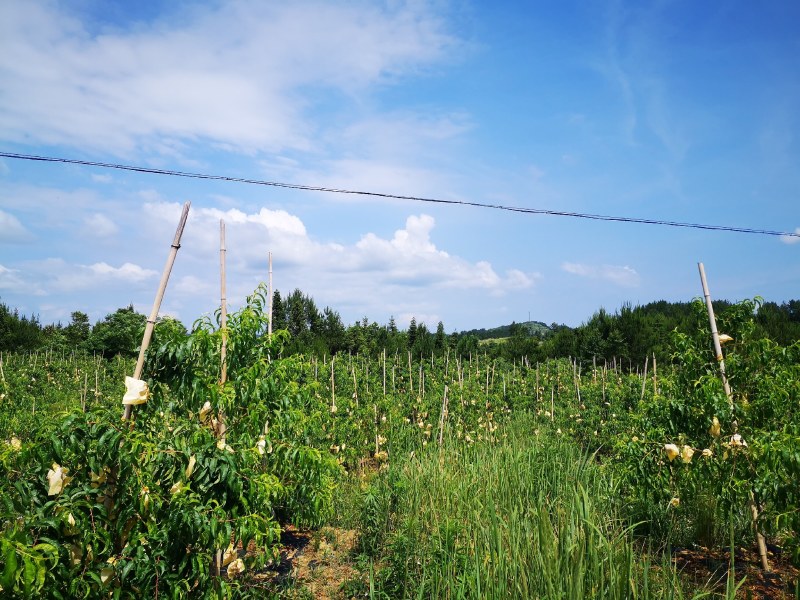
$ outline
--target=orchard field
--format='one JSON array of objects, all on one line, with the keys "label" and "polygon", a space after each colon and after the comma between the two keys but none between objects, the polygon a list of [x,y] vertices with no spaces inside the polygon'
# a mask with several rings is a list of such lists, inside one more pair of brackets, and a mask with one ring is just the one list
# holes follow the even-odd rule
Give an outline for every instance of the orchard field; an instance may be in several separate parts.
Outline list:
[{"label": "orchard field", "polygon": [[[369,354],[289,354],[292,337],[283,329],[268,335],[267,295],[261,287],[221,330],[215,319],[200,320],[187,332],[168,321],[158,324],[145,361],[146,390],[136,391],[131,421],[120,419],[126,376],[133,373],[133,360],[63,352],[3,353],[0,374],[0,578],[3,598],[254,598],[277,597],[472,598],[600,598],[798,597],[800,552],[800,343],[781,345],[753,334],[755,302],[735,303],[718,316],[719,330],[732,338],[723,348],[732,400],[721,384],[702,303],[694,305],[694,326],[663,341],[669,359],[637,365],[604,360],[492,358],[477,348],[465,355],[447,347],[424,353],[375,348]],[[334,563],[342,568],[324,584],[293,568],[286,556],[296,551],[314,555],[318,574]],[[755,534],[766,539],[768,571],[760,564]],[[226,336],[226,377],[221,378],[223,332]],[[290,547],[305,535],[306,548]]]}]

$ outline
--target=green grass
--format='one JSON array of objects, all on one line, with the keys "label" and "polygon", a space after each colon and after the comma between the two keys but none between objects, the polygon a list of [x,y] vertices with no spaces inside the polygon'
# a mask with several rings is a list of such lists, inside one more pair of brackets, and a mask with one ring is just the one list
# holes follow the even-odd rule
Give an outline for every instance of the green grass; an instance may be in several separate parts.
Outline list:
[{"label": "green grass", "polygon": [[371,583],[374,597],[405,598],[552,598],[577,599],[682,598],[679,579],[668,563],[655,569],[636,552],[630,532],[617,515],[615,484],[592,459],[554,433],[533,434],[532,420],[522,416],[514,421],[503,442],[495,445],[454,443],[408,460],[374,482],[365,495],[362,548],[376,556],[377,571]]}]

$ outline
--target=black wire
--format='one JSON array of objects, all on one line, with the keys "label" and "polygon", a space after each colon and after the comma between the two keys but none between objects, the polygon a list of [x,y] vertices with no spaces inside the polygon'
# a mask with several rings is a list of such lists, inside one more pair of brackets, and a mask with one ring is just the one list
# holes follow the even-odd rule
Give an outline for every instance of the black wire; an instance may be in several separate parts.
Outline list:
[{"label": "black wire", "polygon": [[594,220],[657,225],[686,228],[800,238],[800,233],[787,232],[740,227],[725,226],[619,216],[615,216],[535,208],[509,206],[458,200],[450,200],[384,193],[295,184],[219,175],[204,174],[83,160],[20,154],[0,151],[0,157],[32,161],[62,163],[130,171],[142,173],[259,185],[296,190],[355,195],[433,203],[488,208],[528,214],[537,214],[587,219]]}]

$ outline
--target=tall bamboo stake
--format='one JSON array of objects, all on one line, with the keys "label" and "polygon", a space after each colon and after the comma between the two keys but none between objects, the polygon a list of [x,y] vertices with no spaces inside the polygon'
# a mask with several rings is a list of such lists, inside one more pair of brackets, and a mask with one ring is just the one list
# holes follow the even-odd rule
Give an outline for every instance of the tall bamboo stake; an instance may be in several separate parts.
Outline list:
[{"label": "tall bamboo stake", "polygon": [[[698,267],[705,299],[716,357],[719,367],[720,375],[730,408],[735,408],[731,389],[726,376],[723,356],[710,294],[707,282],[703,263],[699,262]],[[748,504],[751,512],[752,522],[756,537],[762,568],[765,572],[771,572],[771,567],[767,555],[765,540],[758,527],[758,512],[752,488],[749,492]],[[737,427],[734,420],[734,429]]]},{"label": "tall bamboo stake", "polygon": [[355,399],[355,405],[357,409],[359,405],[358,398],[358,391],[356,375],[355,370],[355,366],[351,361],[351,367],[353,382],[354,389],[353,396],[354,401]]},{"label": "tall bamboo stake", "polygon": [[[221,332],[220,367],[220,387],[224,386],[227,380],[227,366],[226,362],[227,346],[227,310],[226,287],[226,245],[224,220],[220,219],[220,328]],[[218,426],[217,433],[222,444],[225,444],[227,427],[224,410],[221,406],[218,412]],[[223,552],[221,548],[216,548],[212,567],[214,576],[220,577],[223,559]]]},{"label": "tall bamboo stake", "polygon": [[373,404],[374,420],[374,426],[375,448],[375,456],[379,453],[380,449],[378,427],[379,421],[377,411],[377,404]]},{"label": "tall bamboo stake", "polygon": [[653,380],[654,396],[658,396],[657,370],[657,365],[656,356],[654,351],[652,356],[653,370]]},{"label": "tall bamboo stake", "polygon": [[[163,272],[153,305],[152,310],[146,325],[139,354],[133,376],[134,379],[140,379],[143,369],[145,354],[151,340],[153,331],[160,307],[177,253],[180,246],[180,242],[188,215],[191,203],[188,200],[183,207],[181,216],[179,222]],[[123,420],[130,419],[132,412],[132,405],[126,405],[123,414]]]},{"label": "tall bamboo stake", "polygon": [[607,364],[604,364],[601,377],[602,379],[602,401],[605,405],[606,399],[606,378]]},{"label": "tall bamboo stake", "polygon": [[714,314],[713,307],[707,282],[703,263],[698,263],[698,267],[700,275],[704,296],[710,324],[716,359],[718,362],[721,380],[731,409],[733,408],[733,399],[731,390],[726,376],[724,360]]},{"label": "tall bamboo stake", "polygon": [[331,360],[330,366],[331,388],[331,412],[334,413],[336,412],[335,396],[335,374],[334,367],[335,355],[332,355]]},{"label": "tall bamboo stake", "polygon": [[222,338],[221,342],[220,359],[221,363],[220,384],[224,384],[227,379],[227,366],[226,362],[227,346],[227,310],[226,287],[226,250],[225,227],[224,220],[220,219],[220,273],[221,295],[221,304],[220,325]]},{"label": "tall bamboo stake", "polygon": [[269,296],[268,303],[269,310],[268,311],[268,333],[269,339],[271,339],[273,322],[273,298],[272,263],[272,254],[270,251],[268,254],[268,292]]},{"label": "tall bamboo stake", "polygon": [[643,401],[644,397],[647,378],[649,356],[646,356],[644,367],[644,371],[642,379],[642,387],[640,401]]},{"label": "tall bamboo stake", "polygon": [[447,397],[448,387],[446,384],[444,387],[444,391],[442,407],[440,415],[438,441],[438,445],[441,446],[443,442],[443,433],[445,422],[447,415],[448,398]]},{"label": "tall bamboo stake", "polygon": [[413,397],[414,389],[412,375],[412,374],[411,351],[409,349],[408,354],[408,359],[409,381],[409,394]]}]

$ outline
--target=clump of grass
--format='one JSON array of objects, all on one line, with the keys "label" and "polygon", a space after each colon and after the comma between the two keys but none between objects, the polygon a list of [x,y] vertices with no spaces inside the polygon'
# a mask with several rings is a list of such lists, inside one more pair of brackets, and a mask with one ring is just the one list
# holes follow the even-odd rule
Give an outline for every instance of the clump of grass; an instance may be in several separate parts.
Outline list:
[{"label": "clump of grass", "polygon": [[614,507],[617,490],[614,484],[587,455],[553,431],[535,435],[532,420],[520,416],[505,432],[506,436],[501,443],[465,445],[454,441],[394,467],[397,473],[374,483],[402,490],[392,495],[394,512],[375,520],[387,524],[391,531],[370,531],[371,537],[382,540],[381,567],[373,582],[375,596],[403,598],[584,598],[610,599],[682,597],[678,578],[667,561],[656,582],[650,575],[649,563],[640,564],[629,529],[624,526]]}]

